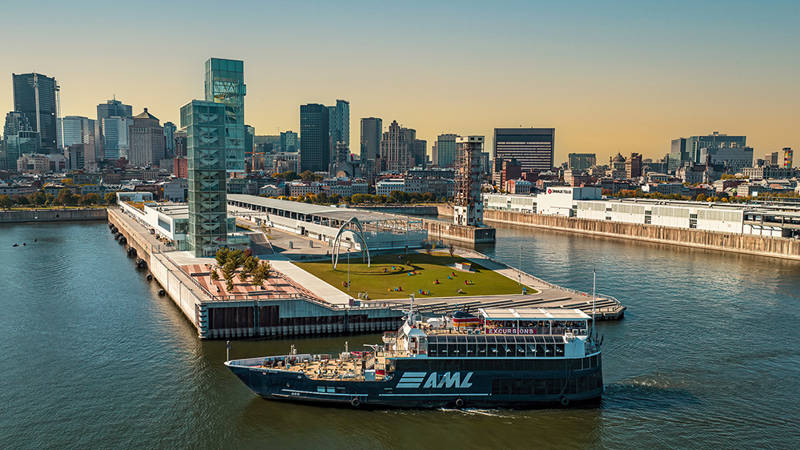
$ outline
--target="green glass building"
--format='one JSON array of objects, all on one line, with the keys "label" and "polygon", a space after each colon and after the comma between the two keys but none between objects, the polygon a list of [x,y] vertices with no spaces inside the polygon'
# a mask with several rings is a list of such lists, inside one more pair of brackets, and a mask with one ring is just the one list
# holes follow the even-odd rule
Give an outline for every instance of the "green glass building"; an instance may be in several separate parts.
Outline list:
[{"label": "green glass building", "polygon": [[198,257],[214,256],[218,248],[227,245],[226,149],[226,131],[227,127],[226,116],[227,107],[220,103],[194,100],[180,108],[180,123],[187,136],[189,227],[188,234],[188,241],[191,251]]},{"label": "green glass building", "polygon": [[245,172],[245,133],[244,110],[244,97],[246,93],[246,87],[244,82],[243,61],[215,58],[211,58],[205,62],[205,101],[223,104],[225,108],[224,112],[225,128],[224,142],[225,150],[225,163],[227,172]]}]

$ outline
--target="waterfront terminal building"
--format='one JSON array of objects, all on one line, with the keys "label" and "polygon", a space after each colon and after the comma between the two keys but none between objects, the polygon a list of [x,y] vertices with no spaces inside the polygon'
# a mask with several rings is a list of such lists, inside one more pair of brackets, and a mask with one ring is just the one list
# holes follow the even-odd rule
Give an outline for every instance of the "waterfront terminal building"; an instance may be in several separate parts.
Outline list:
[{"label": "waterfront terminal building", "polygon": [[654,225],[729,233],[775,237],[791,237],[800,236],[800,207],[775,207],[763,205],[732,204],[654,199],[603,199],[599,187],[573,187],[560,186],[548,188],[545,192],[535,195],[482,194],[485,210],[513,211],[531,214],[554,215],[604,221]]}]

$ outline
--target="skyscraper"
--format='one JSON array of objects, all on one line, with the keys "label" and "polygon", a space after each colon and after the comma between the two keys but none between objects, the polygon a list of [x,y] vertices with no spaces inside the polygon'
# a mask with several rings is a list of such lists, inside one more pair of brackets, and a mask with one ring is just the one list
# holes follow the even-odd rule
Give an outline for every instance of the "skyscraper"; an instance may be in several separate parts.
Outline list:
[{"label": "skyscraper", "polygon": [[327,171],[329,166],[330,158],[329,123],[330,116],[328,108],[320,104],[307,104],[300,106],[300,171],[310,170],[313,171]]},{"label": "skyscraper", "polygon": [[516,159],[521,165],[523,171],[547,171],[552,169],[554,154],[554,128],[494,128],[494,158],[503,160],[510,159]]},{"label": "skyscraper", "polygon": [[792,168],[793,166],[793,149],[789,147],[786,147],[782,149],[783,155],[783,167],[786,168]]},{"label": "skyscraper", "polygon": [[299,141],[297,133],[290,131],[280,132],[280,152],[298,152],[298,141]]},{"label": "skyscraper", "polygon": [[175,132],[178,130],[175,124],[171,122],[166,122],[163,126],[164,131],[165,149],[165,158],[173,158],[175,155]]},{"label": "skyscraper", "polygon": [[139,167],[149,166],[158,164],[164,157],[164,136],[163,127],[160,126],[159,121],[156,117],[149,113],[146,107],[142,113],[133,117],[132,124],[129,129],[129,134],[130,146],[128,154],[128,160],[131,165]]},{"label": "skyscraper", "polygon": [[329,106],[329,122],[330,144],[331,148],[335,148],[337,143],[344,142],[349,149],[350,143],[349,123],[350,121],[349,102],[342,100],[337,100],[335,106]]},{"label": "skyscraper", "polygon": [[115,98],[97,105],[96,139],[97,155],[108,161],[115,161],[122,157],[128,158],[129,141],[128,136],[128,129],[132,123],[132,106],[124,104]]},{"label": "skyscraper", "polygon": [[[69,147],[80,144],[80,168],[90,168],[95,169],[98,159],[95,134],[96,130],[95,121],[86,117],[80,116],[67,116],[58,120],[60,121],[59,131],[60,129],[59,147],[63,149],[65,156],[69,159]],[[71,163],[70,168],[75,164]]]},{"label": "skyscraper", "polygon": [[211,58],[205,62],[205,97],[206,101],[225,104],[225,122],[226,132],[224,136],[226,152],[226,167],[228,172],[245,172],[245,164],[244,98],[246,94],[246,87],[244,80],[243,61],[226,59]]},{"label": "skyscraper", "polygon": [[33,130],[39,132],[41,141],[40,148],[44,153],[55,153],[58,147],[57,138],[57,106],[56,94],[59,88],[55,79],[36,73],[12,74],[13,81],[14,111],[24,114]]},{"label": "skyscraper", "polygon": [[219,103],[194,100],[180,108],[180,124],[187,137],[188,167],[188,195],[189,217],[188,244],[196,257],[214,256],[219,247],[224,246],[227,240],[226,162],[224,158],[227,152],[224,136],[229,123],[225,120],[226,106]]},{"label": "skyscraper", "polygon": [[442,134],[438,136],[436,144],[436,159],[432,162],[439,167],[443,168],[448,167],[453,167],[456,159],[456,140],[459,136],[455,134]]},{"label": "skyscraper", "polygon": [[399,173],[404,171],[414,166],[414,150],[416,142],[416,133],[414,129],[403,128],[394,120],[383,135],[380,146],[381,169],[392,172]]},{"label": "skyscraper", "polygon": [[362,118],[360,122],[360,156],[362,167],[362,173],[367,180],[372,183],[378,169],[378,159],[380,152],[380,144],[382,136],[382,119],[373,117]]},{"label": "skyscraper", "polygon": [[67,116],[60,119],[60,130],[59,146],[65,149],[71,145],[76,144],[88,144],[94,140],[94,128],[95,121],[86,117],[80,116]]}]

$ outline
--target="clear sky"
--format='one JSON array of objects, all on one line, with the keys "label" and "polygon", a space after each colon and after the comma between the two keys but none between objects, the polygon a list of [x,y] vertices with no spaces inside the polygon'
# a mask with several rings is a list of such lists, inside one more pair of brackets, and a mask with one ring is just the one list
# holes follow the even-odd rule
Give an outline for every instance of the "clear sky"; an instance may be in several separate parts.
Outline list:
[{"label": "clear sky", "polygon": [[651,1],[609,2],[587,1],[368,2],[156,1],[30,1],[3,4],[0,36],[4,45],[0,66],[8,78],[0,98],[0,112],[12,110],[11,73],[37,72],[56,77],[62,88],[62,115],[96,116],[96,105],[115,95],[139,112],[146,107],[161,120],[177,122],[179,107],[191,99],[203,97],[203,62],[210,56],[244,60],[247,89],[245,121],[256,128],[256,134],[276,134],[283,129],[299,130],[299,104],[314,102],[332,105],[338,97],[351,103],[351,151],[359,152],[359,118],[374,116],[417,129],[419,139],[427,139],[429,149],[440,132],[486,135],[490,147],[493,127],[535,126],[556,128],[556,163],[563,161],[569,152],[596,152],[601,160],[616,152],[641,152],[646,157],[663,157],[672,138],[717,132],[746,135],[757,157],[785,146],[800,147],[800,1]]}]

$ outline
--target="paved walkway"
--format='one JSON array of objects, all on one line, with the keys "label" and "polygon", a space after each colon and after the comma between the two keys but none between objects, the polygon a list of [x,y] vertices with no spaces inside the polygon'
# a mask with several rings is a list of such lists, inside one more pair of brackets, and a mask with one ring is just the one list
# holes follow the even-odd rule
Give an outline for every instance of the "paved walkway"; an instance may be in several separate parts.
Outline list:
[{"label": "paved walkway", "polygon": [[351,296],[310,273],[300,268],[284,257],[279,257],[282,255],[276,255],[275,259],[269,258],[271,267],[283,274],[294,282],[308,290],[320,299],[326,302],[337,305],[349,305]]}]

